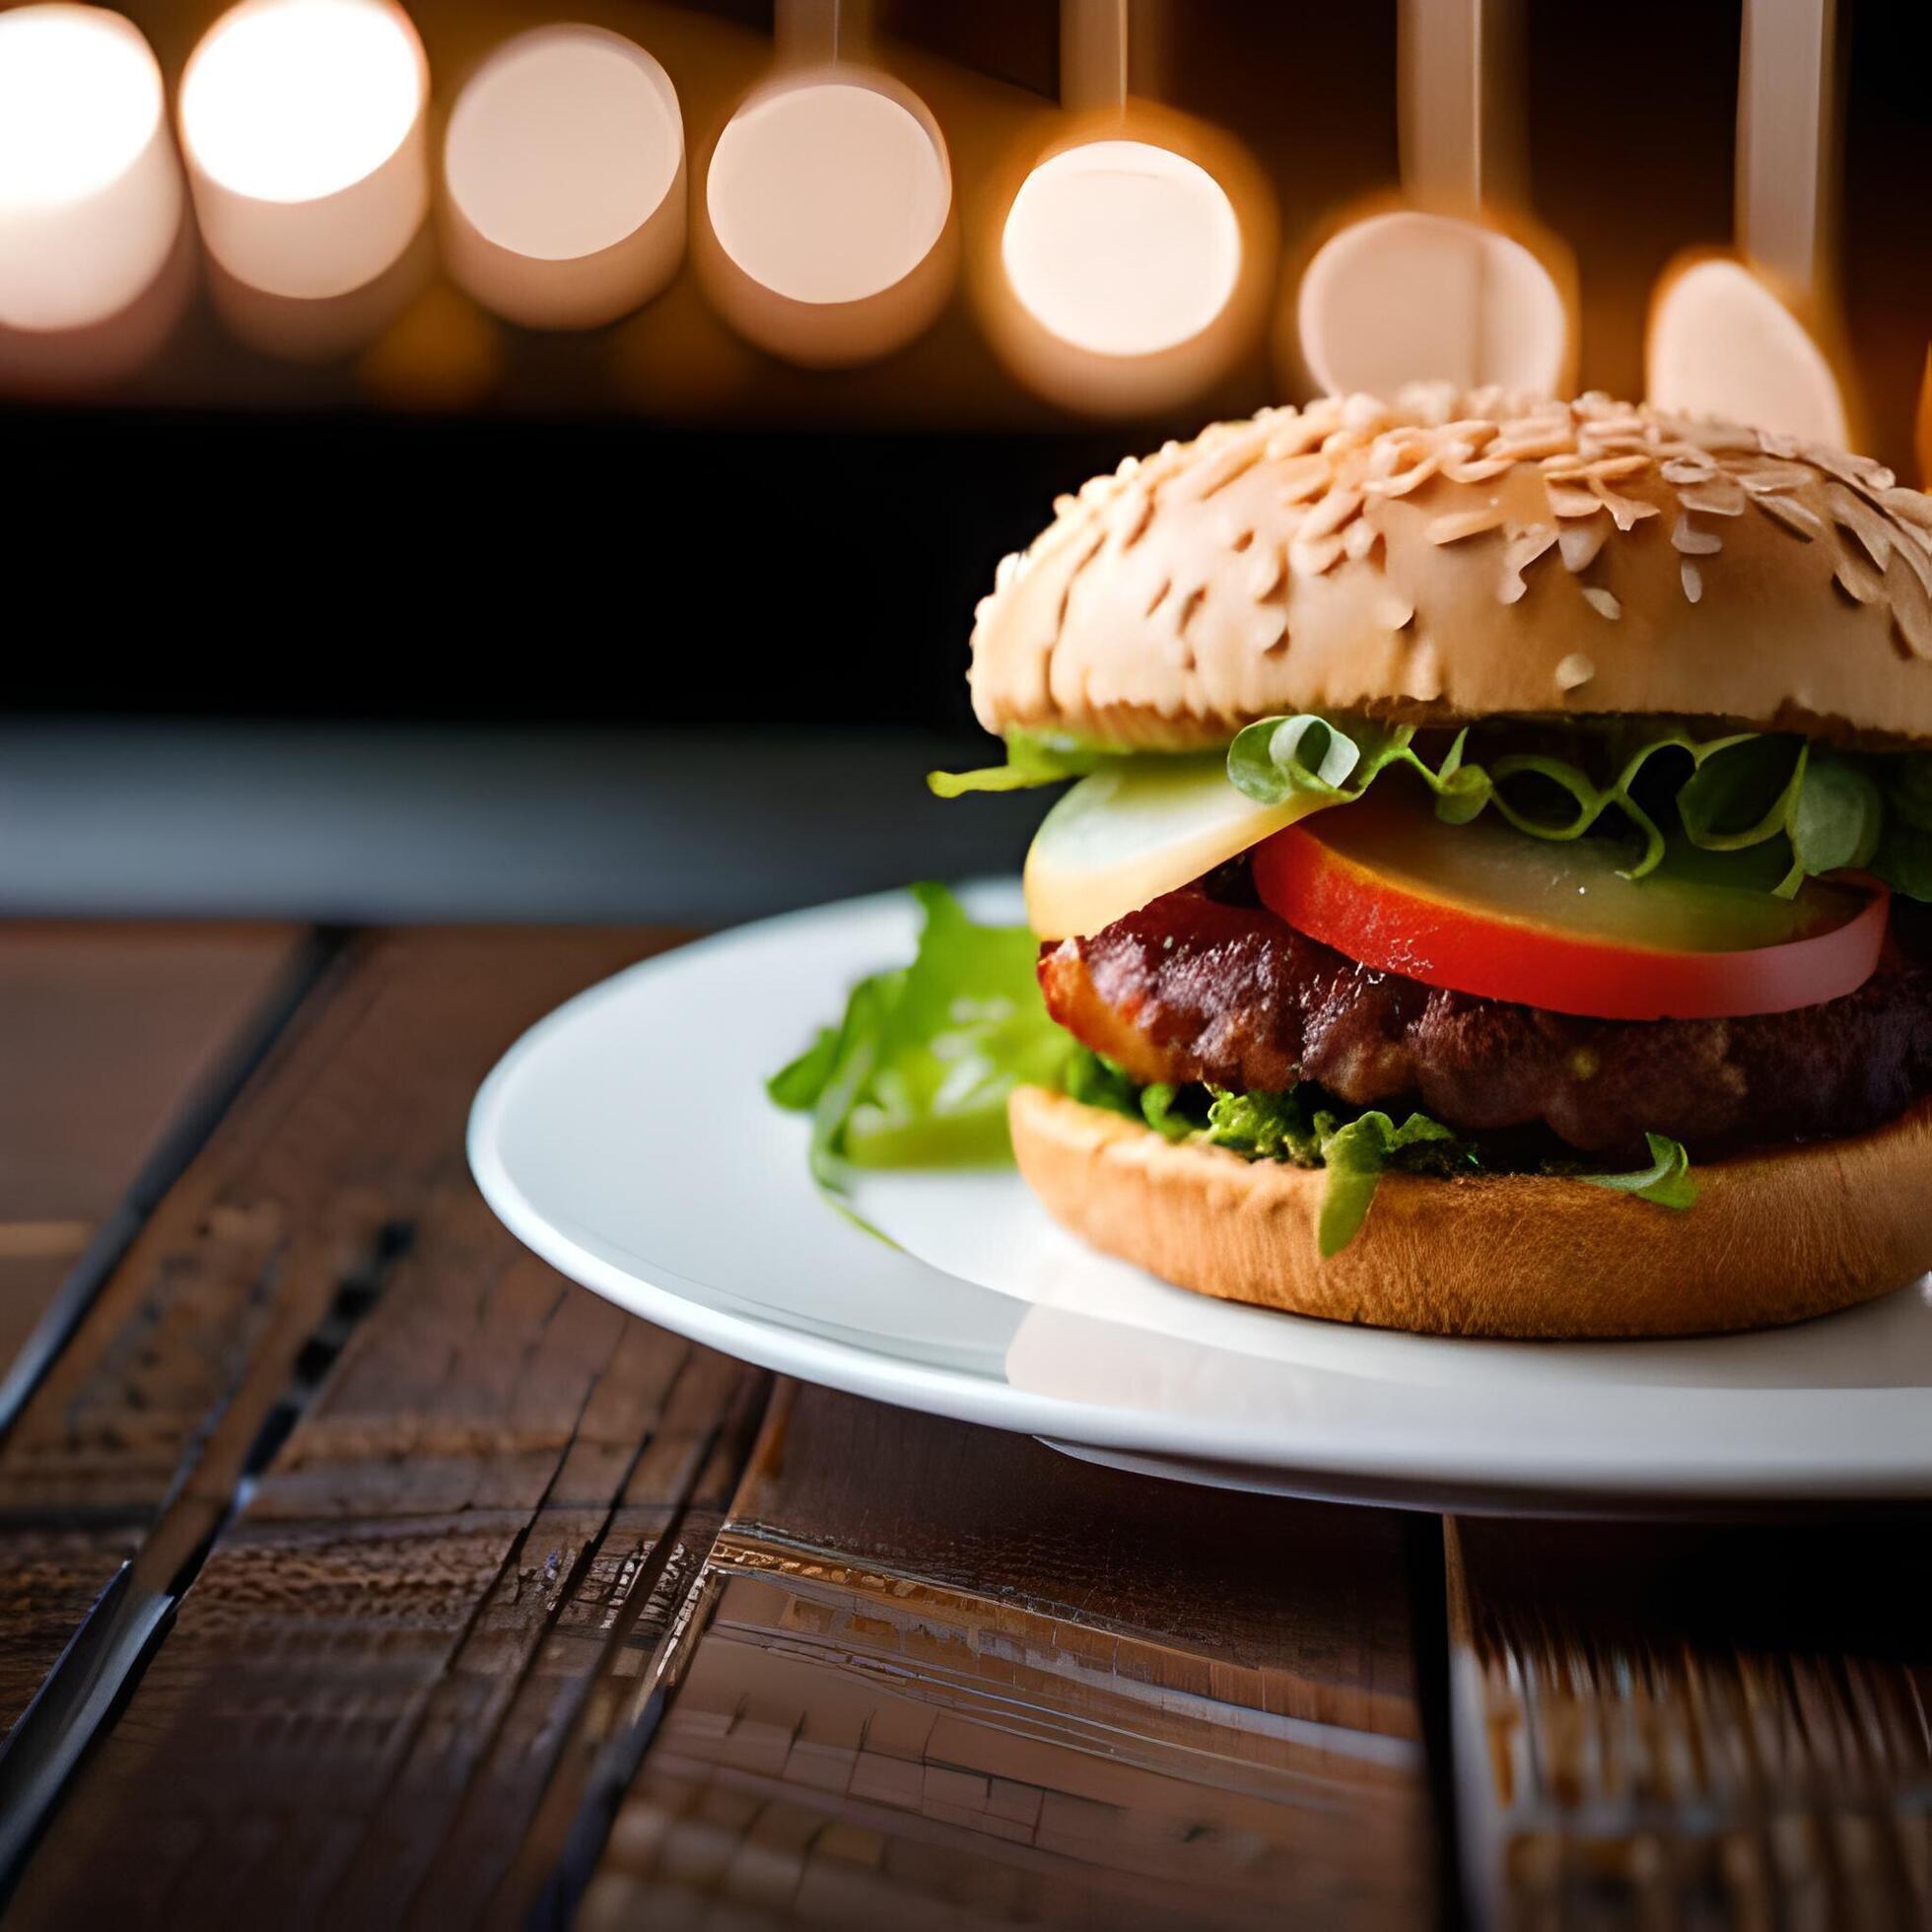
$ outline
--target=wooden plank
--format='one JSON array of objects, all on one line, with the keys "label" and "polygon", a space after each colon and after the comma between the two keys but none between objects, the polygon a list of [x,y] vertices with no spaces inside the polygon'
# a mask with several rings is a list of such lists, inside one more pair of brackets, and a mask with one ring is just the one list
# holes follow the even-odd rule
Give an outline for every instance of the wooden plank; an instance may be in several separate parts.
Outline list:
[{"label": "wooden plank", "polygon": [[186,1093],[210,1072],[254,1009],[267,999],[304,935],[294,927],[88,926],[0,923],[0,1222],[98,1222],[111,1207]]},{"label": "wooden plank", "polygon": [[289,1386],[299,1355],[340,1289],[392,1252],[391,1234],[421,1214],[438,1180],[461,1171],[460,1131],[470,1091],[497,1052],[558,998],[644,948],[640,937],[505,938],[479,949],[455,935],[421,935],[358,946],[307,1002],[238,1104],[139,1236],[0,1447],[0,1727],[11,1726],[66,1638],[45,1606],[91,1603],[123,1558],[140,1552],[147,1583],[163,1587],[218,1522],[257,1432]]},{"label": "wooden plank", "polygon": [[72,1265],[191,1094],[209,1078],[271,996],[302,942],[302,929],[285,926],[198,928],[0,923],[0,1368],[13,1359]]},{"label": "wooden plank", "polygon": [[85,1246],[85,1238],[91,1231],[83,1224],[72,1224],[71,1236],[51,1253],[28,1254],[0,1254],[0,1366],[15,1359],[56,1294]]},{"label": "wooden plank", "polygon": [[1403,1523],[1395,1516],[1166,1485],[1075,1463],[1032,1442],[790,1385],[696,1589],[702,1632],[668,1673],[671,1695],[583,1896],[584,1925],[808,1920],[868,1925],[1037,1922],[1150,1926],[1425,1923],[1435,1914],[1435,1866],[1405,1606]]},{"label": "wooden plank", "polygon": [[[638,945],[636,939],[417,936],[387,941],[357,961],[314,1023],[327,1048],[264,1137],[290,1142],[274,1191],[274,1239],[283,1249],[346,1226],[362,1241],[406,1223],[413,1236],[239,1510],[222,1528],[124,1711],[95,1751],[27,1870],[10,1911],[15,1923],[68,1925],[133,1914],[178,1922],[465,1924],[504,1904],[504,1885],[585,1701],[622,1663],[665,1554],[691,1505],[729,1494],[762,1408],[765,1377],[625,1317],[533,1260],[491,1217],[466,1177],[460,1136],[473,1085],[519,1025]],[[309,1308],[311,1352],[332,1276],[313,1265],[284,1289]],[[213,1502],[226,1418],[180,1491],[184,1501]],[[157,1521],[142,1553],[181,1539],[177,1502]],[[138,1491],[145,1459],[115,1473]],[[267,1156],[252,1133],[249,1172]],[[271,1219],[255,1198],[245,1223]],[[280,1088],[251,1101],[269,1112]]]},{"label": "wooden plank", "polygon": [[1502,1927],[1580,1923],[1897,1925],[1932,1923],[1932,1520],[1922,1514],[1798,1525],[1610,1525],[1457,1521],[1449,1526],[1451,1684],[1465,1869],[1479,1919]]}]

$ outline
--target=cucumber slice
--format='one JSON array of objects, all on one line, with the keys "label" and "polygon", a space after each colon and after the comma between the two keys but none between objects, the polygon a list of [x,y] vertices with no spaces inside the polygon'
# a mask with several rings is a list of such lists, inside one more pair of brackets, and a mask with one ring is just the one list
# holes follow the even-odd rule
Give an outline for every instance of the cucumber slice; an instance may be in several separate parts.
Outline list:
[{"label": "cucumber slice", "polygon": [[1261,805],[1241,794],[1228,781],[1222,751],[1193,755],[1140,758],[1110,765],[1080,781],[1058,801],[1040,827],[1025,862],[1025,894],[1029,923],[1043,940],[1088,934],[1190,881],[1331,801],[1314,794],[1298,796],[1278,805]]}]

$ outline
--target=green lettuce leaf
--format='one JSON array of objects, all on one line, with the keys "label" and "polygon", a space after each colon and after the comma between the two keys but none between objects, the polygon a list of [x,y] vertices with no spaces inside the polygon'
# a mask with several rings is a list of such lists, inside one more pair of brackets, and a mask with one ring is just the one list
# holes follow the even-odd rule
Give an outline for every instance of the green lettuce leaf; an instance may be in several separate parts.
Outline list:
[{"label": "green lettuce leaf", "polygon": [[[1517,749],[1524,726],[1466,727],[1434,765],[1414,747],[1414,727],[1303,713],[1262,720],[1239,730],[1225,752],[1228,780],[1241,794],[1267,806],[1310,794],[1329,804],[1352,802],[1386,770],[1406,769],[1430,789],[1437,817],[1454,825],[1470,822],[1488,809],[1527,835],[1560,842],[1609,832],[1634,841],[1624,876],[1643,877],[1684,850],[1752,857],[1725,867],[1731,883],[1791,897],[1809,877],[1842,869],[1868,869],[1906,897],[1932,899],[1932,753],[1855,754],[1811,747],[1796,734],[1744,732],[1701,737],[1688,727],[1644,718],[1560,723],[1530,727],[1556,741],[1555,749]],[[977,771],[928,774],[931,790],[944,797],[1060,784],[1129,755],[1072,736],[1016,729],[1006,734],[1006,763]],[[1494,757],[1472,756],[1472,730],[1478,742],[1503,737]]]},{"label": "green lettuce leaf", "polygon": [[1888,826],[1872,864],[1875,875],[1900,894],[1922,901],[1932,901],[1932,832],[1899,819]]},{"label": "green lettuce leaf", "polygon": [[1212,1144],[1228,1148],[1250,1158],[1276,1159],[1310,1167],[1321,1162],[1321,1140],[1307,1101],[1308,1088],[1299,1086],[1278,1092],[1239,1092],[1212,1088],[1205,1138]]},{"label": "green lettuce leaf", "polygon": [[1480,812],[1489,795],[1488,780],[1481,770],[1461,763],[1467,732],[1458,734],[1439,767],[1432,768],[1413,750],[1414,728],[1355,721],[1348,731],[1322,716],[1307,714],[1260,721],[1238,732],[1227,753],[1228,780],[1245,795],[1264,805],[1277,805],[1309,793],[1336,803],[1357,800],[1381,772],[1399,766],[1414,772],[1436,794],[1438,815],[1452,823],[1463,823]]},{"label": "green lettuce leaf", "polygon": [[1460,1152],[1464,1165],[1475,1167],[1475,1156],[1462,1149],[1457,1136],[1448,1128],[1423,1115],[1412,1113],[1399,1129],[1385,1112],[1370,1109],[1327,1136],[1322,1142],[1322,1158],[1327,1174],[1317,1227],[1318,1251],[1325,1259],[1337,1254],[1356,1236],[1366,1219],[1383,1172],[1414,1148]]},{"label": "green lettuce leaf", "polygon": [[1000,793],[1047,786],[1092,774],[1111,754],[1070,734],[1037,733],[1016,726],[1005,733],[1006,759],[1003,764],[956,773],[934,771],[928,774],[928,788],[939,797],[950,798],[973,793]]},{"label": "green lettuce leaf", "polygon": [[1681,1211],[1690,1208],[1697,1197],[1696,1185],[1690,1176],[1690,1157],[1681,1142],[1662,1135],[1646,1134],[1646,1139],[1652,1159],[1649,1168],[1622,1175],[1584,1175],[1576,1177],[1589,1185],[1630,1194],[1641,1200]]},{"label": "green lettuce leaf", "polygon": [[813,1114],[810,1155],[813,1174],[827,1188],[840,1189],[850,1168],[983,1164],[1010,1157],[1004,1103],[1015,1084],[1058,1085],[1074,1043],[1047,1015],[1035,973],[1037,942],[1028,929],[979,926],[943,887],[924,883],[911,888],[926,917],[911,964],[869,976],[853,989],[840,1026],[822,1029],[802,1054],[770,1078],[767,1091],[780,1106]]},{"label": "green lettuce leaf", "polygon": [[1063,1072],[1063,1088],[1071,1098],[1090,1106],[1115,1112],[1131,1119],[1142,1119],[1138,1086],[1121,1066],[1077,1043],[1070,1053]]},{"label": "green lettuce leaf", "polygon": [[1900,893],[1917,900],[1932,900],[1932,753],[1912,753],[1884,760],[1887,816],[1872,862],[1874,874]]},{"label": "green lettuce leaf", "polygon": [[1197,1090],[1160,1082],[1141,1087],[1115,1062],[1073,1043],[1060,1082],[1064,1091],[1081,1103],[1111,1111],[1150,1128],[1176,1142],[1199,1131],[1202,1125],[1193,1102]]},{"label": "green lettuce leaf", "polygon": [[[1491,808],[1513,828],[1535,837],[1562,842],[1608,831],[1635,836],[1626,877],[1644,877],[1664,862],[1677,837],[1704,853],[1739,854],[1763,849],[1769,876],[1755,862],[1737,868],[1736,883],[1763,886],[1789,898],[1810,875],[1868,867],[1908,896],[1928,897],[1919,832],[1932,836],[1932,755],[1873,756],[1815,750],[1792,734],[1732,733],[1709,737],[1643,719],[1549,729],[1569,735],[1589,762],[1544,750],[1502,751],[1483,763],[1472,757],[1472,730],[1462,730],[1435,767],[1414,750],[1412,727],[1301,715],[1262,720],[1238,732],[1227,752],[1228,779],[1243,794],[1268,805],[1309,793],[1331,803],[1353,802],[1384,770],[1411,770],[1434,793],[1436,816],[1460,825]],[[1670,790],[1671,772],[1657,762],[1669,753],[1681,758],[1684,777]],[[1613,771],[1607,784],[1592,774],[1606,765]],[[1659,804],[1672,807],[1660,825]]]},{"label": "green lettuce leaf", "polygon": [[1845,868],[1863,869],[1872,862],[1882,838],[1886,809],[1882,789],[1865,760],[1813,750],[1802,765],[1798,794],[1788,808],[1787,827],[1797,870],[1806,877]]},{"label": "green lettuce leaf", "polygon": [[1887,779],[1887,800],[1892,811],[1899,819],[1921,831],[1932,832],[1932,753],[1920,752],[1898,755],[1884,761]]},{"label": "green lettuce leaf", "polygon": [[[1482,1141],[1467,1139],[1425,1114],[1412,1113],[1399,1125],[1381,1109],[1352,1110],[1311,1082],[1280,1091],[1238,1092],[1219,1088],[1139,1087],[1123,1068],[1081,1047],[1075,1049],[1065,1070],[1064,1087],[1072,1097],[1151,1126],[1171,1138],[1221,1147],[1252,1160],[1274,1160],[1326,1172],[1316,1235],[1324,1259],[1347,1247],[1365,1223],[1383,1173],[1398,1171],[1441,1177],[1521,1169],[1507,1161],[1493,1167]],[[1646,1136],[1653,1164],[1635,1174],[1578,1175],[1562,1162],[1545,1171],[1632,1195],[1665,1208],[1688,1208],[1696,1198],[1688,1156],[1679,1142],[1656,1135]]]},{"label": "green lettuce leaf", "polygon": [[1155,1083],[1142,1088],[1140,1095],[1141,1116],[1146,1125],[1171,1141],[1185,1139],[1197,1130],[1198,1124],[1179,1109],[1184,1089],[1171,1083]]}]

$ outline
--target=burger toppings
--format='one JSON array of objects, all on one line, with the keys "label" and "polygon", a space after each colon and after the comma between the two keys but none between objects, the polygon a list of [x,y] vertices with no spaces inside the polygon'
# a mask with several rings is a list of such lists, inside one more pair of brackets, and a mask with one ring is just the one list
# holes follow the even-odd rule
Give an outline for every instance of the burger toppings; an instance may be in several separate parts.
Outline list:
[{"label": "burger toppings", "polygon": [[[1276,1051],[1253,1060],[1261,1079],[1220,1081],[1209,1067],[1181,1053],[1139,1059],[1132,1070],[1092,1050],[1093,1025],[1061,1007],[1056,970],[1080,944],[1045,955],[1028,929],[978,926],[940,886],[914,887],[925,925],[910,964],[866,977],[852,990],[845,1014],[767,1083],[778,1104],[812,1115],[811,1163],[821,1186],[842,1194],[852,1169],[983,1163],[1006,1156],[1005,1102],[1017,1084],[1045,1085],[1128,1114],[1171,1138],[1196,1138],[1251,1159],[1280,1160],[1327,1170],[1320,1234],[1324,1252],[1334,1252],[1361,1226],[1379,1174],[1387,1168],[1447,1176],[1498,1169],[1559,1172],[1672,1207],[1687,1207],[1693,1194],[1683,1149],[1659,1135],[1639,1141],[1647,1156],[1636,1172],[1592,1175],[1557,1143],[1485,1138],[1412,1109],[1402,1119],[1345,1093],[1341,1060],[1322,1061],[1322,1074]],[[1226,905],[1198,890],[1172,896],[1209,919],[1193,946],[1172,948],[1188,960],[1197,999],[1214,998],[1217,950],[1231,985],[1257,995],[1274,973],[1252,938],[1272,930],[1314,956],[1334,958],[1261,909]],[[1140,1020],[1180,1009],[1159,998],[1128,1002]],[[1109,1043],[1131,1053],[1149,1037],[1125,1021]],[[1227,942],[1245,918],[1250,937],[1245,969]],[[1358,1090],[1383,1099],[1400,1091],[1365,1077]],[[1229,1022],[1237,1027],[1264,1012],[1253,998]],[[1118,929],[1082,945],[1113,948],[1122,936]],[[1153,926],[1145,927],[1156,952],[1169,952]],[[1387,1046],[1356,1033],[1373,1054]],[[1164,902],[1139,920],[1174,909]],[[1333,1028],[1339,1046],[1350,1030]]]},{"label": "burger toppings", "polygon": [[1687,1154],[1861,1132],[1932,1093],[1932,951],[1923,915],[1894,916],[1893,900],[1932,899],[1932,755],[1838,751],[1794,734],[1719,731],[1653,719],[1491,720],[1454,732],[1301,714],[1247,725],[1222,752],[1113,755],[1070,739],[1012,734],[1005,767],[932,781],[944,793],[1078,780],[1048,815],[1026,862],[1029,931],[978,927],[940,887],[916,887],[926,922],[914,960],[855,987],[844,1018],[770,1082],[775,1100],[813,1115],[812,1168],[834,1190],[852,1168],[983,1161],[1005,1153],[1004,1103],[1019,1083],[1056,1086],[1168,1137],[1326,1170],[1319,1246],[1332,1254],[1360,1228],[1380,1173],[1552,1172],[1681,1208],[1694,1198]]},{"label": "burger toppings", "polygon": [[1320,807],[1312,796],[1258,804],[1228,785],[1221,753],[1198,757],[1153,757],[1117,762],[1073,787],[1050,811],[1028,854],[1024,877],[1028,920],[1042,939],[1097,932],[1119,917],[1212,870]]},{"label": "burger toppings", "polygon": [[1888,925],[1889,893],[1882,887],[1832,886],[1808,877],[1790,898],[1667,867],[1637,879],[1621,867],[1619,848],[1598,838],[1540,848],[1500,824],[1449,827],[1392,795],[1380,794],[1348,810],[1326,813],[1274,834],[1251,854],[1260,899],[1298,932],[1329,943],[1357,963],[1444,988],[1561,1012],[1619,1019],[1720,1017],[1789,1010],[1836,1000],[1862,986],[1877,965]]},{"label": "burger toppings", "polygon": [[[1341,1110],[1309,1082],[1276,1093],[1179,1088],[1166,1084],[1138,1087],[1122,1069],[1090,1052],[1077,1056],[1070,1067],[1066,1089],[1073,1098],[1141,1120],[1169,1139],[1195,1138],[1252,1159],[1278,1160],[1327,1170],[1316,1233],[1319,1251],[1325,1258],[1348,1245],[1366,1218],[1380,1175],[1391,1170],[1444,1177],[1475,1174],[1494,1164],[1482,1149],[1422,1113],[1411,1112],[1400,1127],[1382,1110]],[[1572,1174],[1576,1180],[1678,1209],[1693,1206],[1696,1192],[1684,1146],[1664,1136],[1649,1134],[1647,1165],[1627,1174]]]},{"label": "burger toppings", "polygon": [[1810,878],[1845,868],[1866,868],[1905,895],[1932,899],[1932,754],[1848,754],[1782,733],[1716,733],[1654,719],[1496,720],[1453,733],[1311,715],[1264,720],[1242,729],[1221,753],[1104,756],[1070,740],[1017,735],[1012,762],[986,774],[934,775],[934,787],[948,794],[981,784],[1044,784],[1085,774],[1048,815],[1027,861],[1027,913],[1043,938],[1090,932],[1310,814],[1358,802],[1384,775],[1400,772],[1445,825],[1504,825],[1545,848],[1591,838],[1617,849],[1619,869],[1637,879],[1659,870],[1675,849],[1732,860],[1732,879],[1788,898]]},{"label": "burger toppings", "polygon": [[810,1162],[820,1184],[837,1192],[849,1167],[924,1167],[995,1162],[1008,1158],[1006,1097],[1022,1081],[1058,1087],[1073,1043],[1046,1015],[1036,978],[1037,941],[1027,929],[977,925],[944,887],[923,883],[911,889],[924,917],[917,950],[909,964],[869,975],[853,987],[840,1024],[821,1028],[807,1050],[770,1078],[767,1091],[780,1106],[813,1115]]},{"label": "burger toppings", "polygon": [[1417,1108],[1463,1138],[1513,1138],[1517,1145],[1488,1147],[1491,1163],[1574,1151],[1633,1161],[1654,1132],[1689,1142],[1701,1156],[1751,1144],[1855,1133],[1892,1118],[1932,1088],[1932,932],[1910,933],[1901,920],[1875,974],[1853,995],[1797,1011],[1738,1019],[1622,1022],[1586,1019],[1443,990],[1360,965],[1253,903],[1238,869],[1171,895],[1091,936],[1045,949],[1039,971],[1052,1017],[1138,1086],[1268,1094],[1308,1086],[1342,1108]]}]

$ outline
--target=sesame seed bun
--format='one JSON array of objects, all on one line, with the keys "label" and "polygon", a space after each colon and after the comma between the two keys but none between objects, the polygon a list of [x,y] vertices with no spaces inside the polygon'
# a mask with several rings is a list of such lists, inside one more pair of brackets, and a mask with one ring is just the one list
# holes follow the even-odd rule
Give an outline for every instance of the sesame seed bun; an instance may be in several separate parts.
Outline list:
[{"label": "sesame seed bun", "polygon": [[1686,420],[1592,395],[1567,403],[1429,387],[1394,399],[1331,398],[1214,427],[1086,485],[1025,554],[1007,559],[975,626],[971,680],[977,715],[988,727],[1064,730],[1127,748],[1219,743],[1250,720],[1279,713],[1365,711],[1426,724],[1501,715],[1648,714],[1715,719],[1884,746],[1932,742],[1932,501],[1868,460],[1758,431]]},{"label": "sesame seed bun", "polygon": [[1336,1320],[1429,1334],[1558,1339],[1685,1335],[1768,1327],[1833,1311],[1908,1284],[1932,1266],[1932,1101],[1868,1134],[1698,1164],[1696,1205],[1681,1213],[1576,1181],[1523,1175],[1444,1179],[1385,1174],[1362,1231],[1339,1254],[1323,1261],[1315,1243],[1324,1174],[1164,1138],[1135,1122],[1035,1087],[1020,1087],[1009,1102],[1012,1139],[1021,1173],[1056,1220],[1092,1245],[1195,1292]]}]

